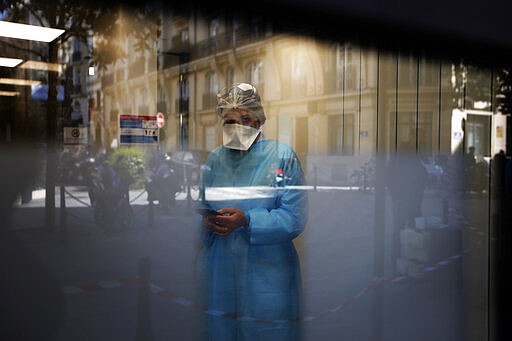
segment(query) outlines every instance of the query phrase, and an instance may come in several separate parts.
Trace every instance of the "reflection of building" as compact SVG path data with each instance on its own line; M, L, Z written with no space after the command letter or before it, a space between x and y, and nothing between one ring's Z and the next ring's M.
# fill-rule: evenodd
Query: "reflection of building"
M68 43L68 58L66 74L67 86L67 91L69 98L69 107L67 110L65 117L65 125L82 126L87 126L89 121L88 113L89 107L87 89L87 74L89 59L90 57L87 49L87 45L82 42L77 38L75 38Z
M403 53L391 53L358 46L349 42L319 41L307 37L281 33L270 23L259 17L238 17L220 13L212 15L191 11L187 13L169 13L164 16L161 36L154 50L138 51L132 48L134 41L127 45L128 59L115 64L102 75L102 86L104 106L105 134L110 140L117 136L117 118L119 114L155 115L160 110L167 118L162 137L165 150L179 148L180 136L186 136L188 145L193 148L210 150L222 142L215 107L217 90L234 82L242 81L254 83L261 93L268 118L265 128L266 135L292 145L304 161L310 155L324 155L327 163L337 166L341 156L373 155L377 151L394 152L404 142L426 157L438 153L451 153L451 109L482 103L491 103L491 72L473 67L456 68L451 63ZM183 53L187 55L185 87L179 90L180 57ZM189 114L180 117L179 101L187 100Z
M62 141L62 127L73 125L87 126L88 122L87 107L87 88L85 83L86 77L83 71L85 63L84 58L87 54L87 46L80 42L77 38L63 43L55 43L56 49L55 60L50 61L49 43L45 42L17 39L5 39L1 46L8 46L9 54L18 57L22 62L1 77L14 78L36 83L10 87L17 93L9 99L7 105L1 105L4 110L11 112L9 122L5 122L6 140L9 140L13 135L16 140L27 139L39 143L48 143L47 129L50 122L54 120L56 131L54 132L57 143ZM39 15L35 13L27 16L26 22L30 24L35 22L36 26L41 24ZM52 102L51 94L54 93L55 104L48 104ZM52 115L47 114L51 109ZM6 108L12 106L11 110ZM50 82L51 78L55 83Z
M123 40L123 46L127 57L107 67L99 72L90 78L89 100L93 105L91 112L93 116L91 127L92 144L115 147L118 143L118 120L120 114L141 115L156 115L157 86L156 77L156 51L140 50L134 47L136 42L132 36L114 37ZM124 24L129 25L131 19L128 14L123 16Z
M379 156L414 151L424 156L450 153L454 137L459 138L458 152L464 152L472 144L477 153L495 153L493 135L503 139L507 130L497 125L494 101L493 71L461 63L455 63L407 53L406 49L390 51L361 46L350 40L320 39L293 33L257 16L237 16L222 10L206 13L190 9L190 13L157 11L162 24L160 39L148 39L141 44L134 37L121 34L108 41L115 47L120 40L127 57L98 71L98 75L88 76L85 46L71 40L60 51L68 69L59 79L66 81L65 101L60 102L56 111L49 111L43 100L34 102L30 87L18 87L20 93L17 99L1 99L0 136L1 141L21 141L25 135L44 142L46 133L53 138L53 130L46 131L46 117L65 117L71 124L91 124L91 144L111 146L118 136L119 114L153 115L162 111L167 117L160 136L164 150L175 149L184 144L193 148L210 150L221 143L219 119L215 112L216 94L219 89L237 81L253 82L261 92L268 119L265 129L266 136L291 144L305 163L309 184L315 184L314 180L343 189L355 174L362 187L384 162ZM464 307L449 307L445 326L451 329L462 323L470 336L479 341L492 333L491 319L495 306L489 303L496 294L496 302L508 287L495 291L493 270L506 273L507 268L493 265L507 252L499 250L507 241L496 227L501 199L493 200L484 192L468 200L460 193L452 195L451 186L428 193L434 214L468 213L472 229L464 233L463 246L471 246L471 254L463 255L464 288L455 285ZM381 182L373 196L365 195L364 204L359 204L359 194L343 196L346 201L328 202L333 225L317 224L323 231L333 228L347 245L360 243L361 249L348 248L356 257L375 252L375 273L370 270L363 275L379 276L380 251L379 239L389 227L388 204L384 186ZM374 227L376 236L368 239L345 239L346 230L340 220L360 231ZM7 76L30 79L48 80L48 72L20 69ZM389 40L414 39L421 43L423 36L414 34L380 34ZM369 23L353 27L339 16L340 25L331 25L332 31L355 30ZM342 214L341 208L364 207L358 220ZM453 38L427 41L427 49L440 50L438 43L452 44ZM443 310L453 301L428 300L428 309L440 302ZM350 277L337 262L329 262L338 270L341 277ZM367 310L362 309L361 326L369 326ZM460 57L471 57L472 49L461 49L458 43L451 47L468 54ZM332 261L330 249L321 244L320 252ZM447 185L440 171L435 176L439 187ZM324 16L319 16L317 29L325 29ZM468 17L446 10L457 21ZM333 248L337 250L346 247L333 238ZM469 26L459 25L463 30L478 27L474 19ZM456 110L467 115L455 123ZM459 168L448 169L454 177L460 177ZM389 319L392 329L404 321ZM299 19L300 25L314 16L304 15ZM474 49L489 49L486 41ZM322 290L322 277L313 277ZM429 327L421 317L416 324ZM363 265L358 258L350 267ZM367 186L375 191L377 181ZM125 23L130 26L130 17L127 12ZM353 284L340 283L343 290ZM48 177L47 188L54 188ZM491 186L491 181L483 181L484 186ZM49 60L43 52L40 60ZM508 225L503 218L503 232ZM433 315L435 324L441 320Z

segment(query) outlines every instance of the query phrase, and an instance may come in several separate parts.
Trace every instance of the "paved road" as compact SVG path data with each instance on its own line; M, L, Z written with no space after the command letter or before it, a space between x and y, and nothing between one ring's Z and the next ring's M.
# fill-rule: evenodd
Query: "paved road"
M70 188L66 198L67 238L63 241L59 228L51 232L44 228L44 198L36 192L31 203L17 206L13 215L12 224L21 238L48 267L57 278L65 293L67 308L66 318L55 340L134 340L141 321L138 317L138 287L130 280L137 277L141 260L150 260L153 292L150 296L150 328L153 340L198 340L202 332L201 312L188 304L197 300L194 264L198 249L196 216L190 208L186 200L178 200L173 212L165 214L155 209L153 228L149 223L149 211L144 193L135 191L130 195L135 213L135 223L131 229L116 233L105 232L94 224L86 193L80 188ZM373 330L380 330L381 340L464 340L464 312L466 308L461 288L452 286L457 266L448 267L446 286L436 286L430 275L422 279L405 279L392 283L382 283L375 288L371 286L374 276L374 194L355 191L319 189L310 192L310 219L306 230L297 242L302 261L304 293L304 316L308 321L301 323L303 340L372 340ZM434 192L426 196L423 210L426 215L440 215L442 211L439 196ZM385 221L381 223L386 235L385 244L390 246L391 216L387 206ZM390 261L386 261L386 272L392 279L392 267Z

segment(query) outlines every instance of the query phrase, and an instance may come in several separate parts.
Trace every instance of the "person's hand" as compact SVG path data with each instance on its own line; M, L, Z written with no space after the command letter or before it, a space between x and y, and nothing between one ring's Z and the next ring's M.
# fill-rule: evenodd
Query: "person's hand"
M223 208L219 210L218 209L219 215L210 215L205 218L205 223L208 228L215 234L223 237L227 236L235 230L240 227L246 225L246 217L244 212L238 209L234 208Z

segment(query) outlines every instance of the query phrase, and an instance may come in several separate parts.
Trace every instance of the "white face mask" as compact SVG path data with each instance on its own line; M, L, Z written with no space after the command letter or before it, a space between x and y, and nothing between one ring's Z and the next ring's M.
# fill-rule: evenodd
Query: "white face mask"
M261 131L261 128L257 129L252 127L238 124L225 124L223 127L223 142L224 146L231 149L242 150L248 150L253 143L256 139Z

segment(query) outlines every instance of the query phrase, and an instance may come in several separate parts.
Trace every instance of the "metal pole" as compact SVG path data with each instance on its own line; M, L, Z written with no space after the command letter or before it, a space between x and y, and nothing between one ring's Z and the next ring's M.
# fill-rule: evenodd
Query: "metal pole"
M66 213L65 192L65 186L61 184L60 189L60 225L61 241L66 243L67 239L67 218Z
M187 65L189 57L187 53L179 53L179 86L180 96L179 101L180 123L180 133L181 137L180 144L182 150L187 149L188 145L188 136L186 136L186 128L188 128L188 121L189 107L188 96L189 92L187 79L188 67ZM187 127L185 126L184 121L185 117L187 119L186 123Z
M317 165L314 165L314 191L317 191L318 173L317 175L318 170L317 169Z
M191 206L192 197L191 196L191 185L188 173L187 171L185 176L186 180L187 196L187 209L190 210Z
M53 72L48 72L48 86L46 126L46 159L46 166L45 187L46 191L45 202L45 213L46 227L48 231L53 231L55 227L55 191L57 172L57 164L58 162L56 153L57 143L57 131L58 123L57 110L58 106L57 99L57 73ZM59 41L54 41L49 43L48 48L48 61L51 63L56 63L58 59L58 51ZM53 21L56 17L56 13L50 13L48 17Z
M182 150L184 149L184 145L183 140L184 140L183 135L183 115L180 111L179 116L179 142L180 150ZM180 101L181 103L181 100Z
M384 273L385 245L385 182L384 178L385 166L385 160L383 155L376 155L376 173L375 196L374 229L374 278L381 278ZM383 285L378 285L374 291L372 313L373 325L372 334L372 340L377 341L382 339L383 297Z
M149 227L152 228L154 227L154 205L153 200L149 200L148 217L149 223Z

